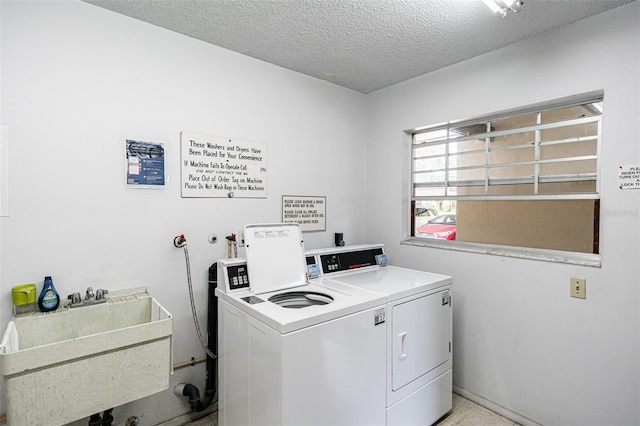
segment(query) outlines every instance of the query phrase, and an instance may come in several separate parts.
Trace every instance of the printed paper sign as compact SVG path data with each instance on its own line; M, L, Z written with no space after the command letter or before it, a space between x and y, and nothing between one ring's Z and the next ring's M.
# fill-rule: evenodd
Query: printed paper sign
M298 223L303 231L324 231L326 228L326 197L302 196L292 196L286 195L282 197L282 223Z
M618 181L620 189L640 189L640 166L637 165L633 166L626 165L628 166L619 166L618 173Z
M159 142L152 142L126 139L126 179L127 187L146 188L165 188L165 153L164 144Z

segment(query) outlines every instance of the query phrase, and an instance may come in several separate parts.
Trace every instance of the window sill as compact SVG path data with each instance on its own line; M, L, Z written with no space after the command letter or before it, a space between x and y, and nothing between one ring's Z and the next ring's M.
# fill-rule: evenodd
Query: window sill
M423 238L409 237L399 243L406 245L444 249L449 250L501 256L558 263L561 263L601 268L601 255L595 254L549 250L484 244L479 243L425 239Z

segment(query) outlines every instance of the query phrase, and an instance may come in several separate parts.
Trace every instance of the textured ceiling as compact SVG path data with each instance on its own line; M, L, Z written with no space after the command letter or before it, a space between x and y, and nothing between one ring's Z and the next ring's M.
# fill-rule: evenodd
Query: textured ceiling
M365 93L370 92L502 47L636 0L526 0L520 13L510 13L504 18L491 12L481 0L83 0L89 3L271 63Z

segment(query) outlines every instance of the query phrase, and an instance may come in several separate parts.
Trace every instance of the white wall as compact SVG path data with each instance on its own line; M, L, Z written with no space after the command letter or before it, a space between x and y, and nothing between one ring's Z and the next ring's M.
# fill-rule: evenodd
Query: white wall
M391 263L453 275L454 283L454 384L459 391L479 400L485 400L537 423L560 425L626 425L639 423L640 380L639 363L640 191L622 191L617 188L617 165L640 164L639 100L640 66L640 6L637 2L532 39L370 94L367 98L368 143L367 158L367 240L385 242ZM602 268L593 268L400 245L408 230L403 227L403 193L407 193L407 150L403 148L403 130L455 119L460 119L595 90L605 90L602 145L601 238ZM569 278L573 276L587 278L587 300L569 298Z
M31 281L41 286L44 275L51 275L62 297L91 285L95 288L119 289L144 285L174 316L174 358L177 363L204 356L194 330L188 296L183 252L173 247L173 237L183 232L187 238L201 324L205 321L207 269L216 259L227 257L224 236L237 231L248 223L281 221L281 195L321 195L327 197L327 232L304 233L307 249L333 245L333 232L343 232L348 243L365 243L365 197L361 182L364 175L365 95L271 65L77 1L2 1L2 113L0 121L8 125L11 137L11 216L0 220L1 247L0 326L3 332L11 314L11 286ZM269 179L267 199L183 199L180 195L180 131L267 142ZM124 137L166 142L168 184L166 190L139 190L124 188ZM114 411L117 425L133 414L141 418L142 424L154 424L190 410L185 398L172 395L171 390ZM177 371L170 386L186 380L204 389L204 365ZM222 241L213 246L207 242L207 236L214 231ZM1 394L0 414L5 412Z

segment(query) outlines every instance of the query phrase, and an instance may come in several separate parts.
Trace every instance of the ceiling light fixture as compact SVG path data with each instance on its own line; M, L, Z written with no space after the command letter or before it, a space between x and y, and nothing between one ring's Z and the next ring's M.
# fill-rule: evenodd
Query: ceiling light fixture
M482 0L493 12L497 13L503 17L505 17L508 10L515 12L519 12L523 4L523 0Z

